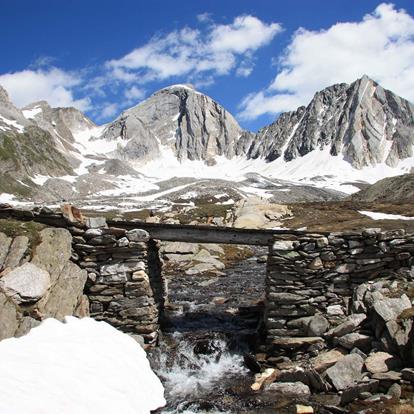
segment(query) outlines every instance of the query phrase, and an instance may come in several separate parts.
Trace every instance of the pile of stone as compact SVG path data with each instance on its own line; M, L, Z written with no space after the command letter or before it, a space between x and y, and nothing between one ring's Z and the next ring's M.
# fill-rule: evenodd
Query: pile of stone
M73 235L73 247L78 265L87 271L88 279L85 292L89 296L91 316L98 320L103 320L115 327L136 337L139 341L143 340L149 344L154 343L157 337L159 325L159 310L163 303L163 287L160 277L160 264L158 258L158 248L155 242L150 245L148 232L140 229L127 230L108 226L104 218L87 218L84 226L76 226L69 228ZM153 252L148 251L153 248Z
M50 317L61 319L66 315L85 316L89 314L88 298L83 293L86 277L86 272L72 262L72 238L70 233L65 229L46 228L38 234L38 244L33 245L33 241L24 235L11 238L0 232L0 340L10 337L24 335L33 327L38 325L41 320Z
M413 343L414 339L412 298L406 294L414 291L414 237L401 231L383 232L378 229L370 229L362 232L321 234L291 234L279 235L272 248L268 263L266 317L267 339L266 354L260 356L263 364L277 368L276 382L267 387L273 392L286 393L286 383L295 383L288 388L292 394L308 396L312 393L329 392L337 393L337 403L346 404L357 398L373 401L400 397L402 384L414 382L414 358Z

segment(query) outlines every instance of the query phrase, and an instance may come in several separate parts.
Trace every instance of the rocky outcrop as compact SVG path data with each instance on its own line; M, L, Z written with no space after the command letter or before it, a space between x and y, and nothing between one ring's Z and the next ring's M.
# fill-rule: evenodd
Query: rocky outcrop
M124 143L114 156L132 160L147 160L157 158L166 147L171 150L179 160L201 160L212 161L216 155L221 155L231 158L235 155L238 141L243 136L251 136L248 132L243 131L230 113L209 97L198 92L188 85L174 85L157 92L142 103L122 113L120 117L105 128L102 137L108 140L115 140L120 137Z
M264 158L269 162L281 157L288 161L303 156L314 150L327 148L332 156L341 156L356 168L385 163L390 166L394 166L402 159L413 156L414 133L414 106L406 100L384 89L366 75L351 84L340 84L329 87L317 93L307 107L300 107L295 111L282 114L273 124L260 130L250 146L245 149L249 158Z
M50 317L61 319L65 316L69 315L88 316L88 309L84 305L85 299L83 292L87 274L71 261L72 251L72 237L66 229L60 229L46 228L39 233L40 242L34 246L30 244L28 238L24 236L16 236L13 241L1 232L0 237L8 247L0 257L0 321L0 339L23 335L45 318Z
M368 202L390 203L411 202L414 200L414 173L410 173L394 177L389 177L381 180L354 194L350 197L353 201Z

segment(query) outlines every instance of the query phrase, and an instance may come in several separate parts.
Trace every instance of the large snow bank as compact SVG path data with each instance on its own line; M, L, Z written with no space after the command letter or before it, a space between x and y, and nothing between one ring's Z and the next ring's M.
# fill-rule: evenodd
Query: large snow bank
M64 323L49 318L24 337L7 339L0 342L0 414L7 414L107 414L119 413L126 414L140 414L147 413L165 404L163 386L151 369L144 350L131 337L118 331L105 322L98 322L89 318L79 319L67 316Z

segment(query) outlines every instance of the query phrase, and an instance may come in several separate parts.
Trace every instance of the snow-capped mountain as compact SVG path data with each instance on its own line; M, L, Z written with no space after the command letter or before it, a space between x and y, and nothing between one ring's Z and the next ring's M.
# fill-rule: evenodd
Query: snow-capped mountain
M414 136L414 106L406 100L383 88L365 75L350 85L340 84L329 87L317 93L307 107L300 107L295 111L282 114L273 124L260 130L247 149L247 156L253 158L263 157L270 162L282 156L287 162L316 150L328 147L332 156L340 155L354 167L358 169L383 163L394 168L402 160L413 156Z
M134 197L140 202L161 198L192 186L200 179L228 183L240 197L252 194L285 201L285 194L295 188L294 200L339 197L340 193L314 190L320 188L350 193L358 190L358 182L374 182L385 177L410 172L414 165L414 108L411 103L384 89L366 76L350 84L334 85L316 93L309 105L280 115L274 123L262 129L256 134L243 130L232 115L211 98L197 91L191 85L174 85L160 90L141 103L123 112L115 121L99 127L75 108L52 108L44 101L34 103L20 110L11 103L5 90L0 87L0 152L10 140L22 146L48 149L32 161L27 153L17 151L14 156L26 175L23 185L33 190L30 195L36 200L86 199L108 197ZM8 190L2 185L0 191L27 195L30 191ZM4 171L4 165L10 165L10 159L0 159L0 171ZM144 192L153 192L143 196L136 196ZM24 163L18 158L24 155Z
M115 140L121 137L124 142L117 150L117 156L130 160L148 160L155 159L160 156L163 148L167 148L173 150L178 160L204 160L211 163L217 155L222 155L228 158L234 157L239 140L245 135L253 135L241 129L234 117L220 105L209 97L197 91L190 85L173 85L157 92L140 104L124 112L113 122L106 127L100 137L106 140Z

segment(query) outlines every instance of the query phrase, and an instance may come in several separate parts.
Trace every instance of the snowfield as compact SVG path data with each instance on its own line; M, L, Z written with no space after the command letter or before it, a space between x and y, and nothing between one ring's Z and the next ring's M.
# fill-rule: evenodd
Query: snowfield
M151 369L145 352L134 339L103 322L97 322L90 318L78 319L74 317L65 317L65 323L52 319L45 320L40 326L33 329L24 337L7 339L0 342L0 392L0 414L111 414L115 413L130 414L146 414L165 405L163 386Z
M359 213L367 216L374 220L414 220L414 217L398 215L394 214L389 214L376 212L366 211L358 211Z

